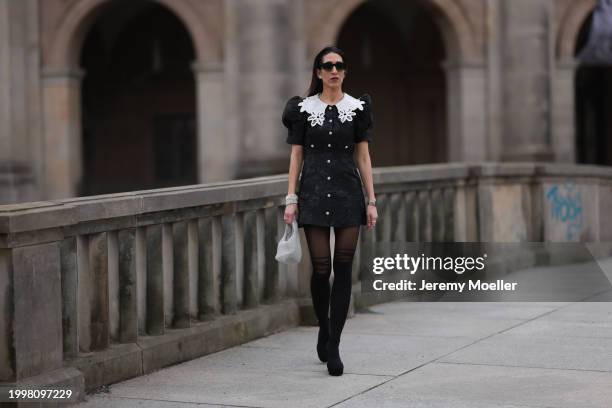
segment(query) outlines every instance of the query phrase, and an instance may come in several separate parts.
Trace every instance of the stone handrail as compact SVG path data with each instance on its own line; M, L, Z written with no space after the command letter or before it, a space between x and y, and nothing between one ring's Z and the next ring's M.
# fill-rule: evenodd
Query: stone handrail
M228 347L312 319L309 297L309 260L307 252L299 266L279 265L274 259L277 241L284 227L282 214L287 185L287 174L244 180L88 197L0 206L0 381L7 384L31 384L72 387L79 393ZM360 242L418 241L422 242L481 241L508 242L535 241L612 241L612 168L597 166L533 163L449 163L440 164L378 168L373 171L380 218L376 231L361 230ZM360 250L356 252L354 273L355 295L359 288Z

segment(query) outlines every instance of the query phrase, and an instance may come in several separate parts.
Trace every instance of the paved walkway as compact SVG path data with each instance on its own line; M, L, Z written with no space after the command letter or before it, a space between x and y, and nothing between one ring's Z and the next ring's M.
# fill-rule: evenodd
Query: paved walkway
M300 327L111 386L109 392L92 395L81 407L229 407L441 407L464 408L531 407L610 407L612 403L612 303L599 302L581 303L418 303L394 302L375 306L367 313L360 313L347 321L341 342L341 353L345 366L345 374L340 377L328 376L325 364L318 361L315 350L316 328Z

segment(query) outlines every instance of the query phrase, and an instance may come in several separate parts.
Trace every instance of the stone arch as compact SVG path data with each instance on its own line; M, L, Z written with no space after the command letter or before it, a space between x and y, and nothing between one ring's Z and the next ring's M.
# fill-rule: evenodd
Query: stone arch
M460 6L453 0L418 0L431 11L434 18L442 31L447 49L447 58L453 62L463 62L481 60L483 56L477 45L474 31ZM309 36L311 40L308 51L310 55L314 55L323 46L334 43L344 22L365 0L339 0L328 10L323 10L320 16L312 20L320 22L309 27Z
M577 58L577 54L588 42L592 24L589 19L597 5L597 0L583 0L568 7L558 31L557 47L557 77L559 72L564 73L567 79L565 86L572 93L566 93L569 105L573 110L572 122L568 124L573 132L567 138L567 145L572 144L573 159L579 163L612 166L612 146L609 142L612 137L612 122L609 115L609 107L612 102L612 71L611 67L584 64Z
M446 58L440 67L445 71L446 91L446 158L450 161L468 161L486 160L489 155L486 131L487 124L486 111L486 71L484 63L484 43L477 33L476 23L469 21L465 11L457 0L412 0L421 8L428 12L441 35ZM307 48L308 54L312 56L322 47L337 42L339 34L350 17L360 6L364 5L365 0L338 0L333 2L313 1L316 5L309 9L307 34L309 40Z
M83 181L82 132L81 113L81 82L83 75L80 68L80 57L86 37L97 20L112 4L111 0L81 0L72 2L57 21L52 21L53 32L48 40L44 39L42 88L43 92L43 136L47 147L43 159L44 175L44 199L72 197L80 192ZM198 176L201 181L207 171L203 151L220 131L211 119L214 104L204 103L205 98L217 98L223 82L223 34L217 21L219 17L214 13L205 13L190 0L148 0L163 7L180 21L189 35L195 54L193 66L196 95L196 116Z
M442 65L446 76L446 115L447 119L446 144L446 158L450 161L468 161L486 160L488 153L486 129L487 123L485 102L486 98L486 72L484 64L484 50L483 43L470 23L463 9L456 0L412 0L428 11L441 33L445 50L445 60ZM315 22L308 29L308 52L312 57L323 46L335 43L342 28L349 17L360 6L364 4L366 0L338 0L328 5L321 3L314 15L309 16L308 21Z
M584 1L573 2L568 8L560 22L557 34L556 49L557 59L564 61L573 59L577 38L581 28L586 19L596 6L598 0L582 0Z
M100 14L112 0L83 0L76 3L65 15L61 20L50 47L45 64L47 68L77 68L80 52L87 33ZM200 16L189 2L184 0L151 0L163 6L176 15L185 26L191 37L194 47L198 63L220 61L222 57L222 40L214 35L201 21Z

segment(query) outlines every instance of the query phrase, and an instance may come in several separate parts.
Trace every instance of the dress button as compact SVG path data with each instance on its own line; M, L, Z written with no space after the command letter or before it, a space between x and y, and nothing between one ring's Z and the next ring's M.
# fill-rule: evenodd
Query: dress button
M328 147L331 147L331 144L328 144Z
M332 110L332 107L330 106L329 105L328 110Z
M331 177L329 176L328 175L327 180L331 180Z
M348 149L348 145L345 145L345 149Z
M331 124L332 120L332 119L330 119L329 121Z
M314 148L314 144L311 144L310 147L313 148Z
M328 198L332 196L331 195L329 192L327 195Z
M331 131L329 131L329 135L332 135L333 132Z
M326 211L325 214L328 215L329 215L329 211Z
M329 159L328 158L327 163L331 163L331 160Z

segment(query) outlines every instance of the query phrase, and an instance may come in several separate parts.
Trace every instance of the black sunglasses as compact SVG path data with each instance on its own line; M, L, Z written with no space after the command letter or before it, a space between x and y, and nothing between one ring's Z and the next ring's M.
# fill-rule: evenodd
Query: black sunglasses
M342 71L346 69L346 65L341 61L335 63L329 62L321 63L319 68L325 69L323 70L331 72L334 66L336 67L337 71Z

